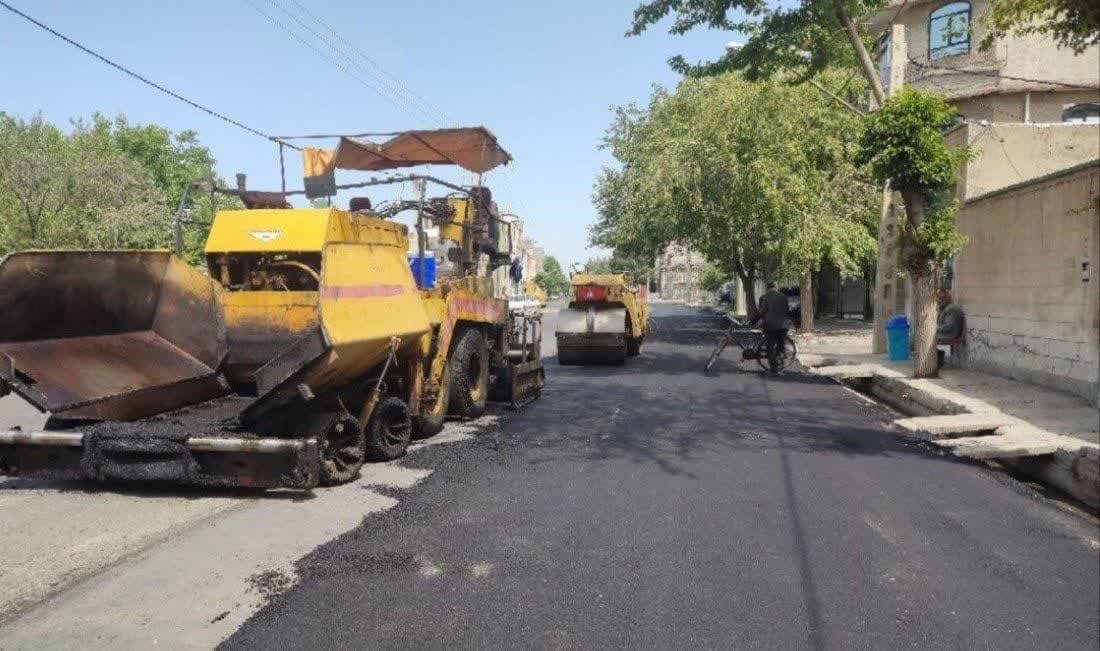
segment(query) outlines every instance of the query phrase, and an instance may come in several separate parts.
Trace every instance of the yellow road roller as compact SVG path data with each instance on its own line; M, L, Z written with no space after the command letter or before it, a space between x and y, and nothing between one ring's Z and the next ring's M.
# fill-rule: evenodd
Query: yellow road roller
M559 312L556 331L557 355L559 363L563 365L597 363L624 364L628 356L638 356L646 333L648 316L647 289L644 285L635 286L625 273L596 274L573 273L570 280L569 304Z

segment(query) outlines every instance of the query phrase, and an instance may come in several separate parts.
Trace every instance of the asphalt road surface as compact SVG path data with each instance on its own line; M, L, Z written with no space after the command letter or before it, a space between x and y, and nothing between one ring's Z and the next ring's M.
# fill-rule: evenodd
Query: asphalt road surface
M684 306L656 305L653 332L639 357L623 367L558 367L548 338L548 384L542 400L517 413L502 411L473 423L455 423L396 463L371 464L353 484L308 493L219 491L0 479L0 648L227 648L590 647L881 648L886 647L1097 648L1100 623L1100 535L1096 520L1053 503L1009 477L905 441L888 425L894 416L838 385L808 375L765 376L753 361L739 366L726 355L714 375L699 372L722 322ZM0 402L0 423L33 426L36 416L9 399ZM554 310L547 313L547 333L553 333Z
M498 432L463 445L432 448L425 460L435 471L395 509L367 517L361 525L313 551L296 564L298 583L275 597L224 643L227 648L368 647L526 647L1015 648L1097 648L1100 625L1100 552L1095 521L1060 509L1010 478L903 441L889 428L890 415L831 382L800 374L769 378L752 366L723 361L713 377L700 374L718 320L684 308L655 305L655 330L639 357L624 367L548 367L548 385L542 401L503 419Z

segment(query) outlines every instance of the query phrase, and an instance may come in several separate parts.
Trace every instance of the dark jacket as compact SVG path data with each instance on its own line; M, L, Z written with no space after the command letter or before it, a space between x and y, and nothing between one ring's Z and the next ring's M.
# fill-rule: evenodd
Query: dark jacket
M962 336L965 324L965 317L961 307L952 303L942 309L938 315L937 324L937 339L952 340Z
M761 297L759 307L760 313L756 320L763 322L763 330L770 331L786 329L788 320L788 298L777 290L770 290Z

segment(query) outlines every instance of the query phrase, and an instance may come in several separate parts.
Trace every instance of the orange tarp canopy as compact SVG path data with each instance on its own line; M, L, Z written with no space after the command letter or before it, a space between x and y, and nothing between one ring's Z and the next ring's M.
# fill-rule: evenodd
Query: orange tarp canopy
M303 155L306 177L315 177L329 174L335 169L375 171L426 164L456 164L473 173L482 173L511 161L511 157L498 143L494 135L484 126L432 130L410 131L401 133L381 144L342 136L335 150L303 147Z

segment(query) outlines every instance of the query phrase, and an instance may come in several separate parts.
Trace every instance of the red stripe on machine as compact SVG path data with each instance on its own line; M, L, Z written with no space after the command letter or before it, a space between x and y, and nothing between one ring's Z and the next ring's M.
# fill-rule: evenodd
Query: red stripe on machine
M350 298L354 299L398 296L406 292L404 287L396 284L379 284L377 285L359 285L327 286L322 288L321 294L323 299L333 299Z

